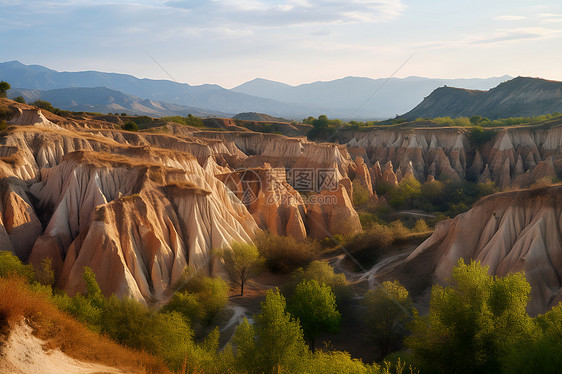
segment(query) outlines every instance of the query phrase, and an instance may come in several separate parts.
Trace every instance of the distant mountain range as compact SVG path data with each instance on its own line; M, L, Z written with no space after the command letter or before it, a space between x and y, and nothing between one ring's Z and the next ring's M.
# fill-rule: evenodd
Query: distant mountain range
M50 102L54 107L66 110L105 113L114 112L148 116L155 117L172 116L177 115L186 116L190 114L197 116L204 117L211 115L221 117L230 117L231 114L216 111L210 112L204 112L199 108L167 103L148 99L144 99L122 93L122 92L103 87L88 88L78 87L73 88L65 88L49 90L10 89L8 97L12 99L18 96L23 96L27 103L31 103L38 99Z
M446 116L457 117L479 115L492 119L512 117L528 117L557 112L562 112L562 82L552 81L537 78L519 77L503 83L488 91L470 90L461 88L443 87L435 90L416 107L399 118L411 120L421 117L442 117Z
M232 89L232 91L268 98L278 101L289 102L319 106L327 106L338 112L338 118L347 119L351 117L355 119L372 118L390 118L406 112L418 104L435 89L444 85L461 87L471 89L486 90L512 78L508 76L483 79L436 79L417 77L382 79L375 79L356 77L351 77L325 82L318 82L293 86L269 80L257 79L245 83Z
M198 112L206 112L212 115L217 112L228 113L253 112L263 112L276 116L283 116L288 113L292 114L291 118L302 118L310 113L305 105L298 105L277 102L271 99L256 97L228 90L216 85L207 84L196 86L164 80L140 79L130 75L92 71L74 72L58 72L39 65L25 65L17 61L0 63L0 79L9 82L13 88L41 90L48 90L81 87L93 88L98 87L104 87L143 99L198 108ZM71 109L67 107L59 107L63 109Z
M130 75L92 71L74 72L58 72L39 65L25 65L17 61L0 63L0 79L9 82L13 88L46 91L57 89L80 88L97 88L104 87L135 98L123 99L139 103L148 98L152 103L131 104L130 113L146 114L146 108L161 106L171 108L172 104L193 108L203 114L254 112L264 113L273 116L300 120L305 117L326 114L331 118L352 119L382 119L392 117L410 110L435 89L443 85L460 86L471 89L488 89L511 78L507 76L484 79L434 79L417 77L385 79L375 79L350 77L327 82L318 82L296 86L260 79L251 81L229 90L216 85L207 84L196 86L164 80L140 79ZM61 109L77 110L72 100L78 104L95 107L94 102L106 101L116 97L113 93L100 100L101 91L92 91L97 97L88 102L86 95L80 103L71 97L76 91L59 91L47 95L56 95L62 104L58 104ZM132 112L138 105L142 106L139 112Z

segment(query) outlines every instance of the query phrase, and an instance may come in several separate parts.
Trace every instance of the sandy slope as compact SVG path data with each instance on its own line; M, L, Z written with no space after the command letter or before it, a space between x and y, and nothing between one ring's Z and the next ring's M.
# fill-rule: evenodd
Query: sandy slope
M122 371L108 366L80 361L72 358L57 349L45 351L43 347L44 341L33 336L31 327L22 321L12 329L9 336L1 349L0 358L0 372L7 374L50 374L99 373L125 373Z

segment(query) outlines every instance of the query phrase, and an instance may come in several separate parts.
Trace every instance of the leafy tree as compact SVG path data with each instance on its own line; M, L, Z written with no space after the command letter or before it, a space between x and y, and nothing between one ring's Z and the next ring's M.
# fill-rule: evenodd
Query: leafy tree
M368 203L370 199L369 191L357 180L356 179L353 183L353 189L352 187L353 195L352 193L353 206L357 208L366 206Z
M24 103L25 105L26 101L25 98L22 96L18 96L13 99L13 100L19 103Z
M292 295L298 284L306 280L315 280L320 283L324 283L331 288L335 295L337 304L340 307L344 305L351 297L351 293L345 276L343 273L335 274L332 266L328 263L324 261L313 261L306 269L300 268L295 271L292 276L292 283L288 293Z
M236 348L236 354L235 361L238 367L251 373L268 373L279 367L288 372L298 372L297 368L308 353L303 337L303 332L298 320L293 319L291 315L287 313L285 299L276 288L276 290L267 290L265 302L261 302L261 313L253 317L256 322L252 325L245 319L235 332L234 341Z
M315 340L318 334L323 331L333 333L338 331L341 320L341 314L337 309L335 296L330 287L315 280L304 281L298 284L288 308L289 312L299 319L304 331L305 336L308 340L311 348L314 352L315 346Z
M562 366L562 332L562 304L558 304L545 314L541 315L536 318L536 323L538 328L537 334L527 339L523 339L513 346L509 353L502 359L502 365L504 372L509 373L521 374L526 373L559 373Z
M408 292L398 281L391 282L387 281L375 290L369 290L365 295L362 303L366 308L364 319L369 328L369 333L380 349L382 358L390 352L390 348L392 344L400 341L405 332L404 325L411 318L412 304Z
M186 284L184 291L196 295L200 313L200 318L209 322L214 318L227 303L228 295L228 285L222 278L218 277L213 278L209 277L195 277Z
M170 312L174 311L180 313L187 319L193 322L198 319L202 319L205 317L203 309L200 305L198 296L196 294L187 292L176 292L172 297L169 303L163 307L162 311L166 312Z
M0 81L0 98L6 98L7 96L7 92L11 87L12 86L8 83L4 81Z
M474 115L470 117L470 123L474 126L476 126L482 121L483 117L479 115Z
M399 183L397 188L391 190L390 195L390 204L395 207L398 208L404 207L409 209L413 208L413 200L420 196L421 192L421 184L414 176L410 175L410 176L403 178Z
M429 314L425 317L414 316L414 320L410 327L413 334L405 340L413 355L414 360L422 370L433 373L497 373L501 370L500 360L513 346L517 342L527 338L533 334L534 325L525 310L529 297L530 287L522 273L510 274L503 278L495 278L487 274L487 267L481 267L479 262L472 261L469 266L461 259L453 271L449 287L435 286L432 289Z
M221 255L224 260L225 267L230 276L231 280L236 284L240 286L240 295L243 296L244 292L244 285L249 278L257 269L261 257L256 246L245 243L232 243L231 248L224 249L221 254Z

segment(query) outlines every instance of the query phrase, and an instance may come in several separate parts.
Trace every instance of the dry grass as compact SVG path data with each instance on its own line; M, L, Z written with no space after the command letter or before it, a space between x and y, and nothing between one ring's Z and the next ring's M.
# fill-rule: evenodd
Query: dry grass
M162 360L144 352L135 351L124 347L90 330L85 326L59 310L44 296L29 289L25 282L19 279L9 278L0 278L0 326L3 333L8 332L7 327L16 325L23 317L34 330L34 333L37 337L46 341L49 349L58 348L67 355L79 360L100 363L129 372L148 373L166 373L170 372Z

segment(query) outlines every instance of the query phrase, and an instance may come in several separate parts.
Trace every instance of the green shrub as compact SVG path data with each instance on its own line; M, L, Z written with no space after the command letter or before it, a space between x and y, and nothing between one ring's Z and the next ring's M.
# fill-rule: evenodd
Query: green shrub
M133 121L132 120L128 120L123 124L122 129L128 131L138 131L139 129L138 125Z
M255 239L256 245L261 254L265 259L265 264L272 272L289 273L300 267L304 267L313 261L318 258L318 254L321 248L319 242L308 240L298 240L292 237L278 236L266 233L259 236Z
M502 278L489 275L487 267L482 267L479 262L472 262L467 266L461 258L458 264L453 270L452 275L447 287L433 286L431 293L430 309L427 316L422 317L414 313L414 320L410 326L412 333L405 341L412 354L414 362L423 372L440 373L500 373L502 357L519 342L523 342L536 334L536 327L526 312L526 308L531 288L522 273L510 274Z
M427 225L426 221L420 218L420 219L417 220L413 229L412 230L413 232L420 233L431 231L430 227Z
M182 291L195 295L200 311L199 317L205 322L210 322L222 309L226 304L228 300L228 285L222 278L218 277L213 278L209 277L193 277L187 281L185 285L182 287ZM193 299L185 297L184 301L192 302Z
M9 251L0 251L0 277L9 277L13 276L25 278L29 283L35 278L34 270L32 266L23 264L19 258L16 255Z
M172 311L180 313L188 320L193 321L204 318L203 311L199 304L199 299L196 294L191 293L187 292L175 292L168 304L166 304L162 310L165 312L172 312Z

